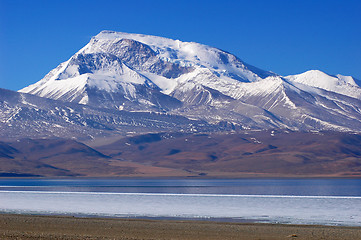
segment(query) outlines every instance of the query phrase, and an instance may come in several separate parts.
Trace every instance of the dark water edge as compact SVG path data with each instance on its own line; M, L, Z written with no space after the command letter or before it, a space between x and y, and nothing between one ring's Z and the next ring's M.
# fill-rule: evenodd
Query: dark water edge
M218 194L251 195L280 195L303 196L361 196L361 179L258 179L160 179L35 179L37 178L25 179L0 179L0 190L5 191L53 191L76 192L104 192L127 193L162 193L197 194Z

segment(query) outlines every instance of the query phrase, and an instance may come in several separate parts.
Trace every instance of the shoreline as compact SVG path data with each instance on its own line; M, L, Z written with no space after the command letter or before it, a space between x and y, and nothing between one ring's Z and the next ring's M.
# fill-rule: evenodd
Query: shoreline
M274 224L269 223L225 222L200 220L162 219L126 218L82 217L50 215L0 214L0 238L3 239L181 239L241 239L311 239L333 239L337 240L346 239L361 239L361 227L341 226Z
M268 221L257 219L234 218L230 218L222 217L224 218L210 217L207 218L205 217L194 218L190 217L160 217L138 216L125 216L121 215L117 216L98 215L82 214L70 214L65 213L63 214L53 213L55 214L49 213L18 213L9 211L9 212L4 211L4 212L0 211L0 215L30 216L31 217L52 217L67 218L90 219L98 219L121 220L128 220L163 221L186 222L200 222L223 223L234 223L257 224L277 224L270 221ZM338 225L344 227L361 227L361 226ZM276 223L282 225L292 225L285 223ZM294 225L308 225L306 224L291 224ZM327 226L335 226L333 225L324 225ZM308 224L311 226L313 224Z

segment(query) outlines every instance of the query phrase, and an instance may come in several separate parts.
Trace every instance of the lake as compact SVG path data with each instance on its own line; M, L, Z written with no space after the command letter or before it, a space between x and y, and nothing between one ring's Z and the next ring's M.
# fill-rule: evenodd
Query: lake
M87 216L136 218L168 218L252 222L295 224L317 224L330 225L361 226L361 179L234 179L230 180L188 179L63 179L1 179L0 184L0 212L4 213L43 214L58 214L82 216Z

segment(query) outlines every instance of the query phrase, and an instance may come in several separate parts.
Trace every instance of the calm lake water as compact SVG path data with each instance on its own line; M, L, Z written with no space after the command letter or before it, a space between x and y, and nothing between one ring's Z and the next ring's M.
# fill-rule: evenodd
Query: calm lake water
M83 216L133 217L166 218L186 218L208 220L283 223L290 224L313 224L361 226L361 180L357 179L248 179L226 180L197 180L193 179L179 180L153 180L135 179L131 180L97 179L68 179L64 180L40 179L23 180L19 179L0 180L0 212L7 213L46 214L61 214Z

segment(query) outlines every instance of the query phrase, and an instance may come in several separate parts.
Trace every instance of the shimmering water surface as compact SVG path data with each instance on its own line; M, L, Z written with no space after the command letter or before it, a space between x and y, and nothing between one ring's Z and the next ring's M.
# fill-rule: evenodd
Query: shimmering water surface
M169 180L165 179L153 180L135 179L131 180L99 179L68 179L64 180L40 179L27 180L17 179L0 180L0 211L4 213L49 214L61 214L87 216L133 217L168 218L219 219L226 221L240 221L303 224L315 224L361 226L361 180L355 179L250 179L224 180Z

